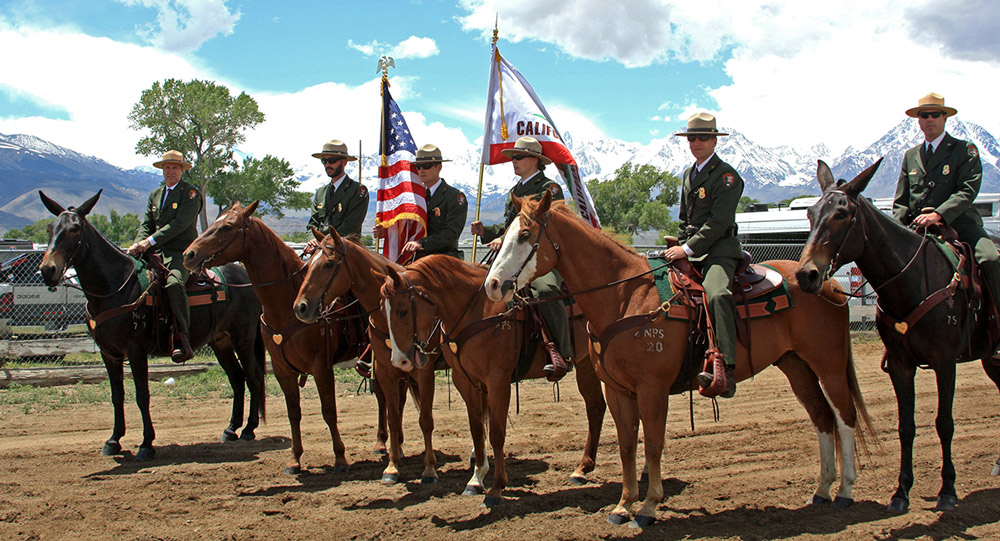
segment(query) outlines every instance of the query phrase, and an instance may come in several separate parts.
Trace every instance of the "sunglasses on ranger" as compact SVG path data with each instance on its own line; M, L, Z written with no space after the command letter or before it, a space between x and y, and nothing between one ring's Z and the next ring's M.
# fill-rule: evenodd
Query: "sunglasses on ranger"
M321 161L324 164L331 164L336 163L342 160L344 158L337 157L335 158L322 158Z
M703 141L708 141L716 137L713 135L687 135L687 139L689 142L693 142L696 140Z
M941 111L926 111L918 114L919 118L926 119L931 118L936 119L945 114Z

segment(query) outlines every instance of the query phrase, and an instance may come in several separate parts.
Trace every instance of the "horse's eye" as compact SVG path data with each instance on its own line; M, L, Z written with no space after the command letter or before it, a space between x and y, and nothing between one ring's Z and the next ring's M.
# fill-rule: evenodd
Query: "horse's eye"
M334 263L330 260L326 260L324 263L324 267L325 269L329 269L333 267Z
M222 230L227 232L232 230L232 226L227 224L221 227Z
M844 219L848 217L848 213L846 209L842 208L840 208L835 211L834 217L838 219Z
M406 309L402 309L398 311L399 317L406 317L408 314L408 310Z
M518 238L519 242L524 242L528 240L530 236L530 232L527 230L523 230L519 233Z

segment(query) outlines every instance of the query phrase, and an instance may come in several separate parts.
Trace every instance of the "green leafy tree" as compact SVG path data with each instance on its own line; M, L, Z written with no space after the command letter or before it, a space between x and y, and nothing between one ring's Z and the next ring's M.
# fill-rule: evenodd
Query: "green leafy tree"
M35 243L43 244L49 241L48 225L55 220L54 216L37 221L33 224L26 226L22 229L11 229L6 232L4 236L5 239L20 239L29 240Z
M311 232L301 231L295 231L293 232L285 233L280 237L283 241L299 243L306 242L314 237Z
M639 230L655 229L664 234L677 234L677 221L672 219L668 208L678 203L679 197L680 179L673 175L648 164L637 166L628 161L616 170L614 178L603 180L591 180L587 184L603 226L613 229L620 237L630 239Z
M294 179L294 171L286 160L267 155L261 161L250 157L245 158L242 165L221 173L208 184L208 193L218 206L220 213L237 201L245 203L260 199L261 204L258 208L257 214L270 214L280 218L284 216L282 208L305 209L311 205L311 194L295 191L300 183Z
M142 92L139 102L134 105L128 117L132 129L147 133L137 142L136 151L145 156L159 155L170 149L179 150L194 167L184 173L185 180L200 187L204 199L210 181L222 171L234 167L233 150L245 140L244 132L263 122L265 118L254 99L245 93L232 97L228 88L210 81L194 80L186 82L175 79L167 79ZM208 227L206 205L202 204L201 219L202 230Z
M108 216L102 215L89 215L87 219L93 225L106 237L112 242L120 246L128 246L134 241L136 234L140 226L140 221L138 215L134 213L119 214L114 210L112 210Z

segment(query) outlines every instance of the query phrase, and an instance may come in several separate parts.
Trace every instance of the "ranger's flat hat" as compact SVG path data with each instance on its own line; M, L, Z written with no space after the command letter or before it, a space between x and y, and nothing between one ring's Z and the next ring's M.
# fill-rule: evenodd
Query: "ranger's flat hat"
M504 156L511 157L516 154L520 155L525 154L538 158L543 165L552 164L551 160L543 154L541 144L535 138L525 136L516 140L513 148L500 150Z
M343 158L349 161L355 161L357 158L348 154L347 146L344 142L337 140L331 140L323 145L323 150L320 152L312 154L313 157L322 159L323 158Z
M929 93L918 100L918 106L911 108L906 111L906 115L913 117L917 117L922 111L943 111L946 117L953 116L958 112L955 108L944 106L944 97L935 93Z
M687 129L673 135L677 136L700 135L726 136L730 134L718 131L716 125L716 117L708 113L703 112L692 115L688 120Z
M165 164L175 164L180 165L182 170L192 169L193 165L185 162L183 155L178 150L169 150L163 154L160 161L155 162L152 166L162 169Z
M440 163L453 161L449 159L442 159L442 154L439 148L432 144L426 144L417 150L414 163Z

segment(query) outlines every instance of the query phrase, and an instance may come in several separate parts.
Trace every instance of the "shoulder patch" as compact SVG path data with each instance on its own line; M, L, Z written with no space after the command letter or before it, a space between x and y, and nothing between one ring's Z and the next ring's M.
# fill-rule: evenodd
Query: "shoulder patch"
M362 197L367 196L368 192L367 188L365 185L361 184L358 189L358 195Z
M188 194L188 199L194 199L197 195L197 191L193 189L191 189Z
M975 144L970 142L969 144L968 142L968 153L970 157L974 158L978 158L979 154L978 153L978 149Z
M551 193L553 196L557 195L560 189L558 185L554 183L553 183L549 185L548 189Z
M467 204L466 198L464 194L465 193L459 192L457 195L457 201L460 205L464 205Z
M727 173L723 175L723 181L726 187L730 187L734 184L735 180L735 176L731 173Z

